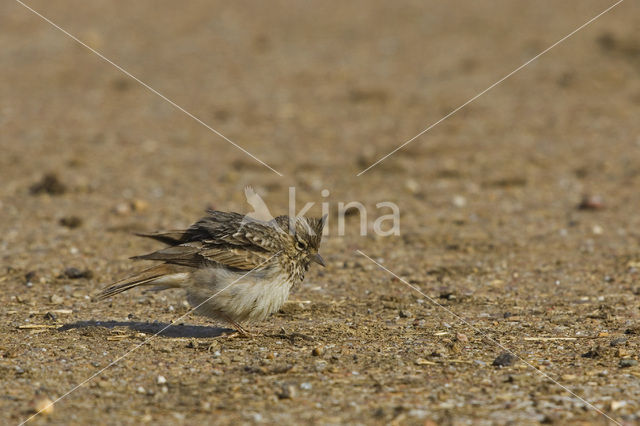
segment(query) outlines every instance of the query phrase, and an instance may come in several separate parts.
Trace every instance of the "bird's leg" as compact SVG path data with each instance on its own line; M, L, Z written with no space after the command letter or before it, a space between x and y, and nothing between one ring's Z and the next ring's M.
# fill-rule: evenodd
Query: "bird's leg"
M240 337L246 338L250 338L255 337L243 327L242 326L242 325L225 315L224 319L236 329L236 332L226 335L227 338Z
M255 337L238 323L234 321L230 323L235 327L237 331L235 334L241 336L239 337L247 338L251 338ZM232 335L228 336L231 337L231 336Z

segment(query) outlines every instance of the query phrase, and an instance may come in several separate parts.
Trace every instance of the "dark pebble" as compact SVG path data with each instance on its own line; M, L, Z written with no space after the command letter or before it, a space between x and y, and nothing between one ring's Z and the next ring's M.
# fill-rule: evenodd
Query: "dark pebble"
M590 196L588 195L583 197L579 205L578 204L578 209L583 210L598 210L604 208L604 204L602 198L599 196Z
M619 364L620 368L625 368L632 367L638 365L638 361L634 359L622 359Z
M66 268L64 272L65 276L71 279L87 278L91 278L94 276L93 275L92 271L88 270L80 270L76 268L72 267L68 267L70 268Z
M542 423L540 424L559 424L561 419L558 415L554 414L548 414L544 416L540 422Z
M373 413L373 417L379 419L381 419L385 417L385 413L384 408L378 407L380 408L375 409L375 410Z
M583 358L587 358L594 359L599 358L601 355L599 351L599 348L592 348L587 352L581 355Z
M448 300L452 300L456 299L456 294L452 292L446 291L441 293L440 292L439 298L442 299Z
M623 337L614 339L610 342L610 346L616 346L623 345L629 340L626 338Z
M31 194L37 194L46 193L52 195L59 195L65 193L67 189L65 185L61 182L55 173L48 173L38 182L32 185L30 189Z
M494 366L502 367L505 366L510 366L514 364L516 362L517 358L512 354L507 352L503 352L495 358L492 364Z
M67 216L69 217L64 217L59 220L59 224L68 228L72 229L80 227L82 224L82 219L76 216Z
M33 282L36 277L36 273L35 271L31 271L26 274L25 275L25 282L28 283Z
M618 40L609 32L604 32L597 38L597 42L603 50L608 51L616 49L618 46Z
M49 312L47 312L44 316L44 318L48 320L55 321L57 320L57 318L53 313Z
M291 399L295 398L296 394L296 390L294 386L290 385L285 385L284 387L283 385L281 392L276 396L281 399Z
M348 217L358 215L360 214L360 210L358 208L354 207L348 207L343 213L344 217Z

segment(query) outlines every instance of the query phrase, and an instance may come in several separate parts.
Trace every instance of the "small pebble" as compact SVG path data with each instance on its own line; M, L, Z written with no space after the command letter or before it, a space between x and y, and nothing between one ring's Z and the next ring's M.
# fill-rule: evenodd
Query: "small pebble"
M157 384L161 385L167 383L167 381L165 377L161 375L159 375L156 380Z
M295 398L296 394L296 391L294 386L290 385L287 385L283 386L281 391L278 395L278 398L283 399L291 399Z
M318 346L318 347L313 348L312 353L313 356L322 356L324 353L324 349L322 346Z
M36 273L35 271L31 271L26 274L25 275L25 281L27 285L27 286L31 286L36 277Z
M600 357L601 356L600 353L599 348L596 347L591 349L585 353L581 355L584 358L595 359Z
M627 338L621 337L619 338L614 339L610 342L610 346L615 346L624 345L628 340Z
M597 195L585 195L578 206L578 209L583 210L598 210L604 208L604 203L601 197Z
M466 206L467 202L466 198L460 195L457 195L453 197L452 204L456 207L461 208L465 206Z
M327 367L327 365L326 361L317 361L314 367L316 372L320 372L324 371Z
M33 411L40 414L49 415L53 413L54 409L53 401L47 397L43 395L38 395L33 401Z
M510 366L514 364L516 362L517 358L512 354L508 352L503 352L495 358L492 364L494 366L502 367L505 366Z
M132 201L131 202L131 208L135 211L140 212L144 211L148 208L148 204L147 202L143 200L136 199Z
M413 179L409 179L405 181L405 186L408 191L413 194L417 194L420 190L420 186L418 182Z
M60 195L66 192L67 188L59 179L55 173L49 173L44 175L40 181L34 184L30 188L30 192L35 195L45 193L52 195Z
M619 358L625 358L629 356L630 354L630 352L623 347L619 347L616 351L615 356Z
M457 298L456 294L450 291L444 291L440 293L439 298L447 300L453 300Z
M72 229L80 227L82 224L82 219L76 216L67 216L69 217L64 217L59 220L59 224L68 228Z
M136 389L137 393L144 394L146 393L146 391L144 387L140 386Z
M89 279L93 277L93 272L87 269L85 270L80 270L76 268L72 267L70 267L65 269L64 273L67 278L74 279L85 278Z
M611 401L610 407L611 411L615 411L627 405L627 401Z
M63 297L53 294L55 295L50 296L50 299L51 303L55 304L59 304L63 303L64 299Z
M121 215L122 216L127 215L131 212L131 208L129 204L125 203L120 203L115 206L113 210L117 215Z
M634 359L621 359L619 363L620 368L626 368L636 366L638 365L638 361Z
M635 325L625 330L625 334L632 335L640 335L640 325Z

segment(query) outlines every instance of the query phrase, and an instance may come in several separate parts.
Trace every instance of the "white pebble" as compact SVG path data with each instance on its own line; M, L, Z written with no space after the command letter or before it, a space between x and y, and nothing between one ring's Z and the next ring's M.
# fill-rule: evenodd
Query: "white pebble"
M453 205L459 208L460 208L464 207L467 203L467 202L466 198L460 195L455 195L457 196L454 196L452 201Z
M53 401L51 401L48 397L44 396L39 396L34 399L33 405L33 410L37 413L48 415L53 413L54 409Z

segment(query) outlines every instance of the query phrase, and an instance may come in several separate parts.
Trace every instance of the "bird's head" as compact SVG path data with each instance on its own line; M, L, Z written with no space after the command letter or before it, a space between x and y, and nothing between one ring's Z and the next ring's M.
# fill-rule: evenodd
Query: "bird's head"
M306 271L312 261L325 267L325 263L318 252L321 241L323 229L326 223L327 217L326 215L321 218L315 218L297 217L290 221L288 216L281 216L275 219L284 230L290 230L282 233L284 255L303 267Z

